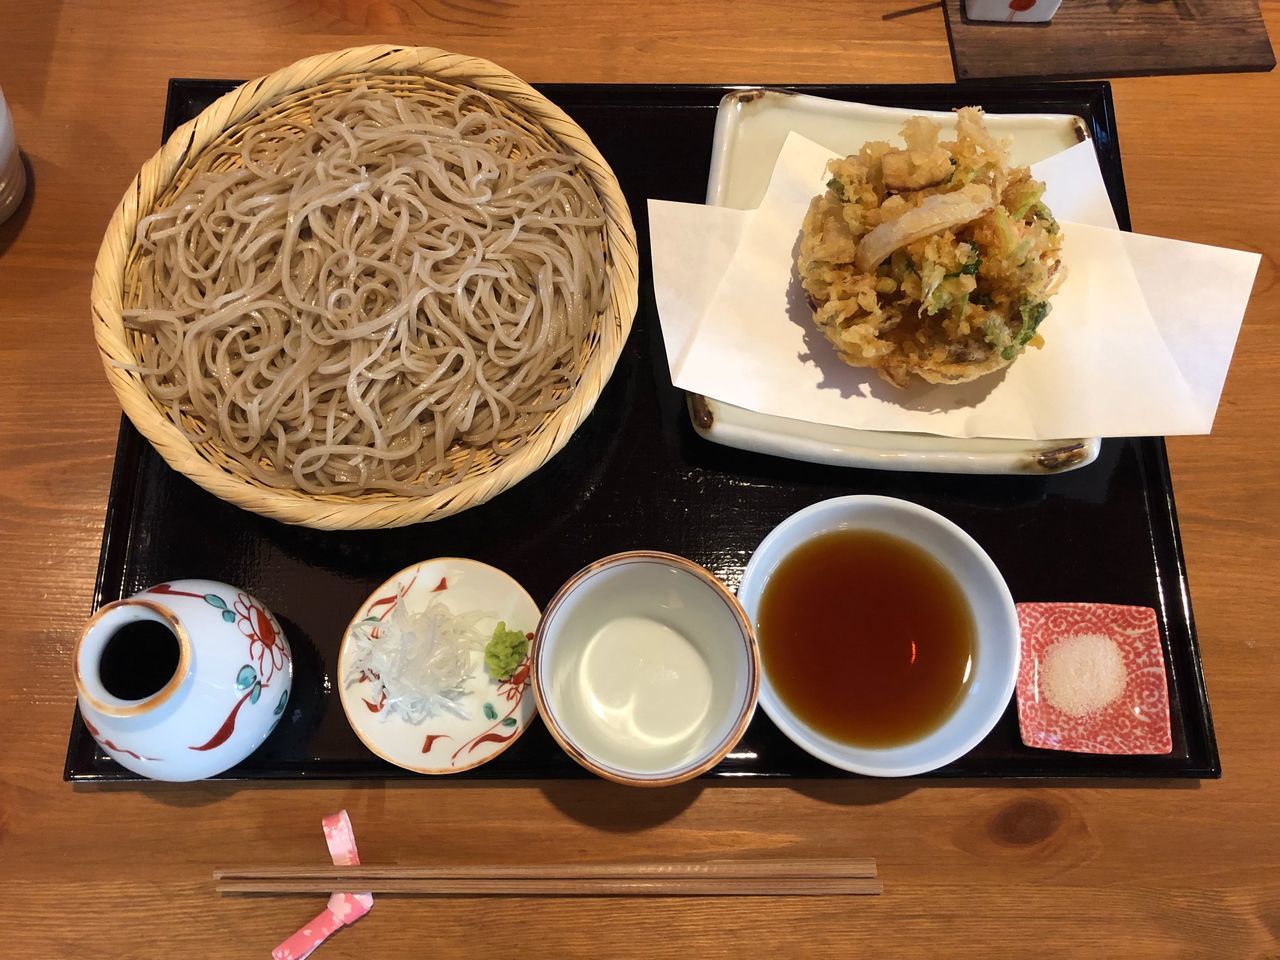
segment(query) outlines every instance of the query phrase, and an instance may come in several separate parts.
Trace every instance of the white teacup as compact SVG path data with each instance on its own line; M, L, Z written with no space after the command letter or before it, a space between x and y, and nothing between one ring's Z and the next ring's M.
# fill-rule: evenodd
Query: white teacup
M965 0L965 15L969 20L1020 23L1046 22L1052 19L1061 4L1061 0Z
M683 782L712 768L735 746L753 715L759 690L759 658L752 627L731 592L710 572L686 559L660 552L634 551L606 557L576 573L547 605L536 634L532 653L534 690L540 714L555 739L576 762L604 778L634 786L660 786Z

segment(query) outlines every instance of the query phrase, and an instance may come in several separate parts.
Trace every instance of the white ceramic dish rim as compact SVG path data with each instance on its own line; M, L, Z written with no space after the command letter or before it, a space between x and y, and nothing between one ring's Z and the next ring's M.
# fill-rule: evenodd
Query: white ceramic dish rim
M981 438L965 440L922 434L870 431L803 422L757 413L719 400L689 396L689 415L695 429L703 438L726 446L809 462L900 471L981 474L1044 474L1068 472L1094 463L1102 449L1100 437L1041 441L1021 441ZM951 112L836 101L781 89L745 88L728 93L721 101L716 118L706 199L707 205L728 205L726 182L735 162L741 124L739 105L756 100L769 101L784 110L788 104L827 108L834 112L866 113L895 121L918 115L949 120ZM1026 120L1072 126L1079 136L1089 136L1079 117L1067 114L1029 113L1025 114L992 114L989 118L994 128Z
M531 680L538 712L555 740L575 762L599 776L620 784L648 787L674 785L701 775L721 761L741 738L754 715L761 687L762 670L753 625L733 591L707 569L681 556L660 551L635 550L610 555L587 565L567 580L547 604L536 631L531 652ZM621 768L598 759L580 748L560 723L552 706L547 701L544 688L549 685L543 673L544 652L549 630L555 626L557 614L567 598L603 571L632 562L645 562L672 566L698 579L722 600L737 624L747 655L747 695L741 703L733 724L724 737L697 758L666 770L642 773Z
M895 762L894 757L934 738L953 723L958 709L943 725L920 741L905 746L886 748L861 748L840 744L812 730L789 711L775 694L762 661L759 705L786 737L811 755L842 770L875 777L907 777L920 775L944 766L967 754L989 734L1006 711L1016 689L1021 653L1020 633L1014 601L998 568L978 543L958 525L934 511L908 500L874 495L853 495L820 501L792 514L776 526L756 548L743 574L738 591L739 599L754 624L758 600L771 569L764 569L766 555L786 541L791 531L812 517L828 513L852 518L865 508L879 508L904 513L934 525L961 546L996 588L995 598L1000 608L1009 648L1007 669L990 701L991 708L957 746L918 763ZM825 530L838 529L839 523L832 523ZM916 544L932 553L925 544Z

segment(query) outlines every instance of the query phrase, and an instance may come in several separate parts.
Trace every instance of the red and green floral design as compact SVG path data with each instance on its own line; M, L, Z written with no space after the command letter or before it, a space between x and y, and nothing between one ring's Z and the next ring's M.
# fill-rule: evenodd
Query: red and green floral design
M249 654L251 659L256 658L259 673L265 686L271 679L276 671L284 668L289 659L289 655L284 646L280 632L272 616L259 604L245 593L239 593L234 605L237 627L249 640Z
M109 739L104 739L96 727L82 713L81 718L90 734L105 748L116 752L124 754L141 761L163 762L160 758L144 756L130 749L116 744Z
M290 658L280 630L271 614L260 604L246 593L238 592L232 605L216 593L199 593L175 589L171 583L160 583L146 592L163 596L180 596L200 599L219 611L223 621L235 624L240 633L249 640L248 655L251 662L243 665L236 675L236 689L243 692L223 723L205 743L188 747L195 751L210 751L225 743L234 732L236 718L245 703L256 704L278 670L284 669ZM274 715L279 716L286 706L288 691L284 690L274 710Z
M181 596L201 599L221 612L222 619L229 623L235 622L237 614L229 608L227 602L221 597L213 593L204 594L192 592L177 590L169 583L162 583L152 587L145 592L167 596Z
M520 706L527 689L530 671L530 662L527 656L520 666L510 678L499 682L497 692L509 705L505 714L500 719L497 710L489 701L485 703L483 709L485 717L493 722L491 726L462 745L451 757L451 762L457 762L461 754L465 752L468 756L484 743L504 743L516 737L518 722L514 715Z
M238 670L235 689L245 691L232 709L222 725L207 742L201 745L188 747L192 750L205 751L214 749L228 740L234 731L236 717L246 701L251 704L257 703L263 690L270 686L260 679L258 673L251 664L245 664ZM277 716L282 713L287 701L287 689L282 694L273 712Z

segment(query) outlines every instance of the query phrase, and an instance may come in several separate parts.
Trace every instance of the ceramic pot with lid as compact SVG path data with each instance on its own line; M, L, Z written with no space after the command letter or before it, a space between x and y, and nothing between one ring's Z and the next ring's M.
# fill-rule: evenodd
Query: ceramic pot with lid
M275 617L260 601L242 590L218 581L189 579L161 583L128 598L103 606L88 623L77 645L74 658L79 707L89 732L108 755L132 772L157 780L188 781L213 776L239 763L264 741L286 709L292 681L292 660L289 645Z

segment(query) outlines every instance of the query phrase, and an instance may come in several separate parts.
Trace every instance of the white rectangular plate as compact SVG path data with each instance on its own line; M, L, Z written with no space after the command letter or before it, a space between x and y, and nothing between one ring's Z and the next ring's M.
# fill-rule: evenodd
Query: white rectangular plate
M806 461L866 468L954 473L1031 473L1062 472L1091 464L1101 450L1099 438L1040 441L948 438L935 435L847 429L761 414L708 398L689 395L689 413L696 431L705 438L723 445ZM897 141L903 122L912 115L930 116L946 127L954 127L953 113L873 106L763 89L730 92L721 102L715 130L706 203L740 209L755 209L763 196L783 142L793 130L837 152L852 154L870 140ZM1088 138L1088 130L1078 117L1058 114L990 114L986 123L995 134L1012 138L1011 161L1019 165L1035 163Z

